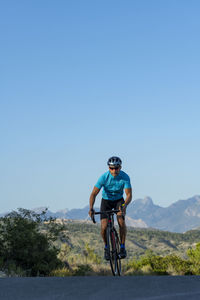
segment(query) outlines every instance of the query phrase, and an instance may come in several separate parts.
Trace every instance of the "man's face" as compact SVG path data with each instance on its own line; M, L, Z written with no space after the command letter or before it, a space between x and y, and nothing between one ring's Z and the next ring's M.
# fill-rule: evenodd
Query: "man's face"
M110 166L112 167L109 167L109 170L112 176L116 177L119 173L121 169L121 166L117 167L118 166L114 167Z

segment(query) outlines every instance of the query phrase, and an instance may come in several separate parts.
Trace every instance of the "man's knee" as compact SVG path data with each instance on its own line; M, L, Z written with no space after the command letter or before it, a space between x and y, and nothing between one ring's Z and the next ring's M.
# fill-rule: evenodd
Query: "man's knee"
M117 216L118 225L122 228L126 227L125 220L125 218L124 217L120 215L121 216Z
M108 222L107 219L102 219L101 222L101 230L104 231L106 230Z

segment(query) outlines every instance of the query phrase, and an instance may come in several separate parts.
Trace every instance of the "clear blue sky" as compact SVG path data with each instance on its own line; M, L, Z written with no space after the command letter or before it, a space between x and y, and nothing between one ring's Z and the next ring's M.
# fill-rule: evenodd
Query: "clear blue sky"
M196 0L165 0L86 1L48 0L11 1L0 1L0 171L0 212L22 207L29 208L48 206L50 210L83 207L87 205L90 193L99 176L107 170L106 161L112 155L119 155L123 161L123 170L130 175L134 192L133 199L151 196L155 204L166 206L180 199L186 199L200 193L199 179L200 161L199 155L200 143L200 37L200 2ZM95 204L100 204L100 195Z

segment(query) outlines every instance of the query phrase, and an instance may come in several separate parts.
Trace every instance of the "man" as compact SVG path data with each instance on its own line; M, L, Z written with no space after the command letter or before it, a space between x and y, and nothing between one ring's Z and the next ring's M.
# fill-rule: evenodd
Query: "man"
M119 226L120 238L121 242L120 253L121 258L125 258L126 256L125 242L126 236L126 226L124 217L126 213L126 208L132 199L132 190L129 176L125 172L121 171L122 160L118 157L114 156L109 159L107 163L109 170L101 176L94 187L89 199L90 207L89 213L90 218L94 212L93 208L97 194L99 193L101 188L103 187L102 196L101 207L101 211L105 211L113 209L120 209L120 212L117 213L117 218ZM101 215L101 233L105 246L104 255L106 260L109 260L109 252L106 237L106 230L108 221L106 215ZM125 190L126 197L124 201L123 194ZM121 208L123 205L123 211Z

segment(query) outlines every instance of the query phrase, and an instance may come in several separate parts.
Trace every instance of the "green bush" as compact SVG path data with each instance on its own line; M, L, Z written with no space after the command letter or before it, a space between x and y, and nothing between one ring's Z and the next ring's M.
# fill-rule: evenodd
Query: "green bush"
M189 260L191 264L191 273L195 275L200 275L200 243L197 244L195 249L189 249L187 252L187 254L189 258Z
M65 267L56 269L51 271L50 274L50 276L60 277L75 276L83 276L94 275L95 273L92 268L89 264L80 264L82 265L77 265L73 268L69 268L71 269Z
M102 260L100 256L99 255L95 253L94 249L90 247L88 243L85 244L85 250L84 248L83 255L85 256L86 262L89 261L91 263L100 264Z
M84 265L78 265L73 274L75 276L86 276L91 274L92 271L93 273L93 271L92 267L88 264Z
M191 269L191 261L187 260L185 260L175 255L170 255L163 257L155 254L151 252L147 252L146 255L137 260L134 259L128 263L127 268L129 275L132 271L132 273L141 274L146 273L144 274L167 275L187 275L192 274Z
M4 217L0 218L0 258L1 268L5 270L10 274L12 270L17 273L20 269L19 273L28 276L46 276L54 269L62 265L61 261L57 257L58 250L52 245L52 241L55 240L58 230L58 226L53 221L53 219L46 219L46 211L44 211L40 214L22 208L9 214ZM40 231L40 227L42 226L45 220L50 226L50 234L48 235Z
M73 276L74 274L73 270L67 269L69 268L63 267L65 268L61 268L51 271L50 276L61 277Z

